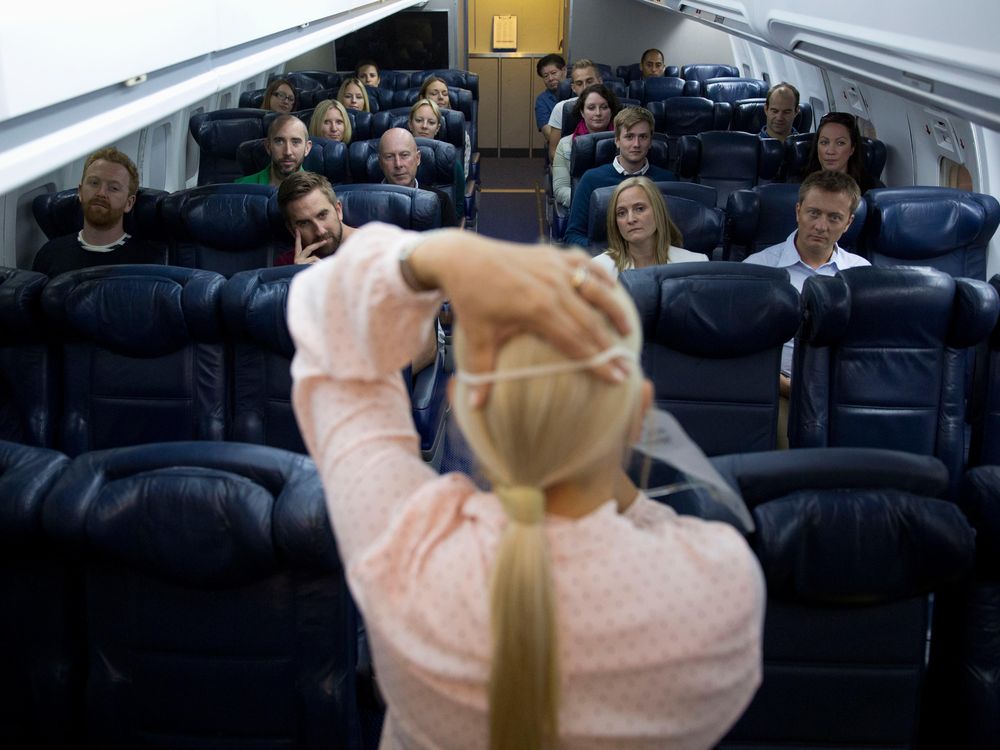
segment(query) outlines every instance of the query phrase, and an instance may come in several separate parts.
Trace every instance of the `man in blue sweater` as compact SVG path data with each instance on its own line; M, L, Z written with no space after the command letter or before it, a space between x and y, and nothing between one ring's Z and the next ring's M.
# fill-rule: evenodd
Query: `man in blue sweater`
M651 147L654 122L653 116L647 109L639 107L628 107L621 110L614 120L615 130L615 142L619 153L611 163L588 170L573 190L568 227L565 237L565 243L588 247L588 214L591 195L596 188L617 185L628 177L644 175L656 182L677 180L673 172L650 163L646 157Z

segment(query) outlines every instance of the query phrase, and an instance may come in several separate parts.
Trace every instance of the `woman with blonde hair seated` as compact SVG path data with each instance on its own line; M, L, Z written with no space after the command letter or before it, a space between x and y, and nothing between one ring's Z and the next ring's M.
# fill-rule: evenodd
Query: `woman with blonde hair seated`
M662 195L656 185L646 176L628 178L619 184L612 195L606 219L608 250L595 258L593 262L615 276L625 270L669 263L709 261L708 255L689 251L683 248L683 236L671 218Z
M418 101L427 100L434 103L439 109L453 109L447 84L444 80L436 76L429 76L420 87L418 95ZM464 179L468 180L470 172L471 146L471 140L467 129L464 135L464 150L463 169Z
M653 393L639 366L640 324L627 294L582 253L501 242L456 229L420 234L373 222L354 232L335 255L294 278L289 295L288 320L295 343L293 403L302 434L324 482L331 521L352 593L364 617L387 710L381 747L540 750L544 748L710 748L748 704L759 682L764 591L761 570L741 534L729 525L681 516L636 491L621 471L623 452L639 430ZM483 492L464 474L439 475L422 461L401 369L421 347L444 298L450 299L456 322L456 372L449 394L456 418L492 489Z
M411 106L408 119L408 128L415 137L435 138L441 127L441 113L436 103L428 99L419 99Z
M327 99L317 103L310 121L309 132L311 136L324 138L349 144L352 137L352 129L351 122L345 107L341 102Z
M344 80L339 89L336 99L348 109L352 109L365 112L371 112L368 93L364 84L360 79L352 77Z

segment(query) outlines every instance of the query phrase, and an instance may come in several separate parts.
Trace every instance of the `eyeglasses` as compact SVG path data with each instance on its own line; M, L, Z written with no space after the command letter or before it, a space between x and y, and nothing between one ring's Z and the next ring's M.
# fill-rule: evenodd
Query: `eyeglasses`
M272 98L278 98L280 101L288 103L289 102L294 102L294 95L290 95L278 92L272 94Z

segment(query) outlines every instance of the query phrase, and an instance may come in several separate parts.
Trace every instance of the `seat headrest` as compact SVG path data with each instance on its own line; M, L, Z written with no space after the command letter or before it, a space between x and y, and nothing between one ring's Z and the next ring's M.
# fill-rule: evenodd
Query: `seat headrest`
M276 189L268 185L221 183L178 191L164 198L161 205L161 216L173 239L192 241L222 250L235 252L268 244L276 240L287 241L287 231L277 209L274 197Z
M6 555L17 549L36 548L42 538L42 508L49 490L69 464L69 458L56 451L0 440L0 542Z
M49 278L44 274L7 268L0 268L0 338L4 345L12 345L23 344L44 339L47 331L42 312L41 296Z
M752 98L766 97L768 85L765 81L757 79L724 77L708 79L702 82L701 95L713 101L725 101L731 103L740 100Z
M684 96L658 103L652 101L649 106L652 113L664 132L672 136L695 135L708 131L728 129L731 117L732 107L728 102L713 102L706 98L694 96Z
M295 348L288 329L286 316L288 288L293 277L308 267L303 265L293 265L266 269L255 269L236 273L225 284L222 295L222 308L227 330L236 335L290 359L294 354Z
M957 278L955 289L955 302L951 326L947 340L949 346L963 348L975 345L984 340L995 328L1000 308L1000 298L995 288L986 282L972 279Z
M438 196L425 190L384 184L358 184L338 186L336 193L342 204L344 223L353 227L359 227L372 221L378 221L417 231L421 231L440 227L440 209Z
M696 184L670 181L656 183L663 197L668 213L682 233L686 250L710 254L721 241L724 225L724 217L721 210L715 208L716 192L713 187ZM607 244L606 223L610 201L617 186L608 186L595 189L592 193L588 207L588 238L593 249Z
M685 81L678 77L664 77L645 78L632 83L637 84L634 89L630 85L630 92L635 91L631 95L645 103L655 101L662 101L683 95Z
M1000 485L1000 466L980 466L969 470L963 475L959 502L962 509L977 532L976 554L977 570L994 581L1000 574L1000 505L997 501L997 489Z
M34 218L45 235L49 239L77 233L83 228L83 214L77 189L69 189L53 193L47 193L36 196L32 202L32 210ZM158 213L159 202L169 193L161 190L140 187L137 191L135 203L132 208L123 218L123 226L125 231L135 236L153 239L159 238L161 231Z

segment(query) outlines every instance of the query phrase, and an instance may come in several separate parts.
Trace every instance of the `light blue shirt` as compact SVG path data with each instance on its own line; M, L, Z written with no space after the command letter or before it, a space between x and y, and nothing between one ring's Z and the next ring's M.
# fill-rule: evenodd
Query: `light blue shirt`
M829 261L815 269L803 262L795 245L796 230L782 243L771 246L746 258L743 262L778 268L783 268L788 271L791 283L800 294L807 279L813 276L834 276L838 271L848 268L870 265L869 261L858 255L846 251L835 244L833 252ZM781 361L781 372L789 376L792 368L794 339L784 342Z

